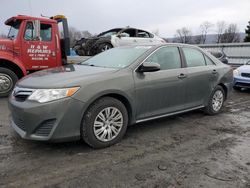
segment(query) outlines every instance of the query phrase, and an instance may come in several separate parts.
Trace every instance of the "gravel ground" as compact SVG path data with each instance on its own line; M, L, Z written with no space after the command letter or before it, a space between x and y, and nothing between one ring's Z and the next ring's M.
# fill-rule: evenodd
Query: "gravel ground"
M250 187L250 90L240 92L233 92L225 105L222 113L216 116L207 116L200 110L176 116L130 126L124 139L119 143L109 148L98 150L91 149L84 143L80 142L53 144L22 140L10 127L8 117L7 99L0 99L0 187L104 187L208 187L229 187L236 188Z

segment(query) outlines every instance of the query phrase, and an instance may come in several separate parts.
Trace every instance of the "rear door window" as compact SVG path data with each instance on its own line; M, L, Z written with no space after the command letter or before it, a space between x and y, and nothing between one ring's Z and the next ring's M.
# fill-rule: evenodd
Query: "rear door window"
M195 49L191 48L189 48L185 47L184 49L183 47L183 50L185 57L187 65L187 67L192 67L205 66L206 64L203 54L199 51Z

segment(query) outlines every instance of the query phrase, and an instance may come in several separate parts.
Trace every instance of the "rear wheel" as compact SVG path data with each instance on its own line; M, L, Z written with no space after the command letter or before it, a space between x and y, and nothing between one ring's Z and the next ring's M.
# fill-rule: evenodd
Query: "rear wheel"
M208 114L211 115L218 114L221 110L225 100L225 93L224 89L220 86L218 84L218 87L217 85L210 96L209 101L207 106L206 106L204 111Z
M120 141L124 135L126 131L128 122L128 114L126 108L121 101L114 98L109 97L105 97L100 99L93 103L86 113L83 118L81 130L81 134L84 141L89 145L94 148L102 148L110 146Z
M18 78L14 72L8 69L4 68L0 68L0 97L4 97L8 96L13 89L14 88L16 81L17 83Z

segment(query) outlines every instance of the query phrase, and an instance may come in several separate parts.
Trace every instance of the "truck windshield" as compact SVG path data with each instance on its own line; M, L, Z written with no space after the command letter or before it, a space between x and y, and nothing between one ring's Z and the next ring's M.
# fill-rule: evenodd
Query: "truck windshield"
M151 46L136 46L134 47L126 47L114 48L101 53L81 63L83 65L93 66L111 68L115 68L120 69L128 66L131 64L138 58L151 48Z
M8 34L8 38L15 39L17 37L18 33L21 23L21 21L19 20L17 20L13 22L11 26Z

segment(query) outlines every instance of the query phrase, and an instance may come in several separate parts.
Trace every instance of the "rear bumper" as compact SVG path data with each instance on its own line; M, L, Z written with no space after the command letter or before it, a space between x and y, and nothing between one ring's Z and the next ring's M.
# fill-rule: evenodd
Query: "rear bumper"
M9 104L9 108L11 112L10 121L13 128L22 138L30 140L47 141L56 142L67 141L71 141L80 139L80 131L81 123L83 112L82 112L84 104L76 99L69 98L42 104L36 102L28 101L20 102L10 99Z

